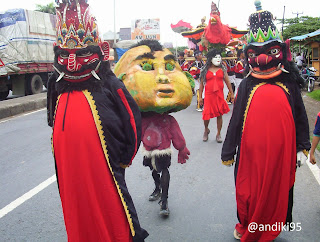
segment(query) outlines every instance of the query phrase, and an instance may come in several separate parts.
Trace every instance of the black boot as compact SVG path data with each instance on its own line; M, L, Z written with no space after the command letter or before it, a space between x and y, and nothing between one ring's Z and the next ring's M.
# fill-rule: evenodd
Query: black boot
M162 216L169 216L170 212L168 206L168 201L166 200L160 200L159 205L160 203L160 213L158 213Z
M160 175L156 172L158 171L153 170L152 172L152 176L154 180L155 184L155 189L151 195L149 197L149 201L154 201L158 200L161 196L161 190L160 179Z
M158 188L157 187L149 197L149 201L154 201L158 200L161 196L161 190Z
M161 184L162 190L161 201L159 202L160 206L160 215L164 216L168 216L170 212L169 213L168 204L168 194L170 178L170 174L168 169L164 169L162 172L161 179Z

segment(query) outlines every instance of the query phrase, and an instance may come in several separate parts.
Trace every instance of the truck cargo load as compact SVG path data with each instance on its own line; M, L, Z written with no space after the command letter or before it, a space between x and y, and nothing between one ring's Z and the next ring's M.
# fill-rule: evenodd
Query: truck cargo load
M12 9L0 14L0 99L4 99L8 94L10 89L16 95L21 95L32 94L41 92L48 79L48 75L53 71L53 63L54 59L53 46L56 37L55 28L55 16L51 14L41 12L22 9Z

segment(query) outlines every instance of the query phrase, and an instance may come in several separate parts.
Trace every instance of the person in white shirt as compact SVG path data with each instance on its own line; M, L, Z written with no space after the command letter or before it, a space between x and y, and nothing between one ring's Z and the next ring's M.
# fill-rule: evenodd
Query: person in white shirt
M304 59L302 55L299 53L297 53L296 59L296 63L299 69L301 69L303 64Z

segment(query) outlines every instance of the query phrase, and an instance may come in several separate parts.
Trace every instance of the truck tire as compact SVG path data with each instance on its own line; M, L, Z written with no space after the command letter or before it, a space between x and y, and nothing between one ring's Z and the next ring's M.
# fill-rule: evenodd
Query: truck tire
M37 94L42 92L43 90L43 82L41 76L37 74L33 75L32 75L30 79L28 77L27 84L27 88L28 94Z
M0 93L0 100L5 100L7 98L9 94L9 90L1 92Z

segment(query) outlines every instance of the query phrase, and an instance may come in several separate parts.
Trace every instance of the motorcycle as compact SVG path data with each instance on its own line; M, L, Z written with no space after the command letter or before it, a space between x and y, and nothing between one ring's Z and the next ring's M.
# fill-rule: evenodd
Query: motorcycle
M314 67L305 67L301 70L300 74L301 76L304 80L304 86L308 92L312 92L314 88L315 82L316 80L315 75L317 71Z

